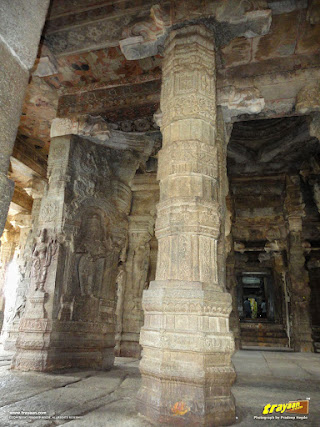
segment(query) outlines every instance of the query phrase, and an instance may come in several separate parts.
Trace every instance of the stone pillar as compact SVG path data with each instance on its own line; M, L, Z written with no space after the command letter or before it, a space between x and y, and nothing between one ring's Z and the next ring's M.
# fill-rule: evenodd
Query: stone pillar
M23 247L21 247L18 266L19 266L19 280L16 295L15 307L2 332L2 338L4 349L8 351L12 351L16 349L16 342L18 335L20 321L24 313L26 304L26 297L30 283L31 270L32 264L32 254L34 242L38 232L39 216L41 200L44 194L47 184L45 180L38 177L33 177L35 178L28 183L28 187L24 189L33 198L33 202L31 215L28 215L30 222L24 232L27 233Z
M290 300L291 306L291 314L292 326L291 330L292 344L295 351L309 352L313 350L311 331L311 324L309 303L310 299L310 292L308 271L305 268L305 260L302 236L302 219L305 215L304 206L300 186L300 180L299 176L288 176L286 184L286 191L285 208L288 226L288 252L289 264L288 269L291 285L291 296Z
M34 64L38 48L40 36L50 0L31 0L25 3L18 0L2 0L0 6L0 57L1 63L0 86L0 96L1 100L0 111L0 235L2 234L5 224L9 207L13 195L14 183L6 177L20 119L25 90L28 83L29 71Z
M134 179L132 185L133 198L131 210L129 218L128 243L128 249L127 260L125 264L126 278L124 293L124 300L122 318L122 324L120 354L126 357L135 357L139 358L141 354L141 347L139 343L140 331L143 324L142 295L144 289L149 285L148 276L152 266L150 263L152 254L151 241L154 235L155 212L156 204L159 199L159 185L154 174L137 174Z
M24 315L20 322L16 353L11 364L13 369L47 371L62 368L76 367L80 368L107 369L113 365L115 340L115 321L116 281L121 250L125 245L128 226L127 218L131 203L131 191L129 185L141 161L141 157L136 153L128 150L118 151L73 135L51 138L50 150L48 162L48 190L41 202L38 237L33 247L32 256L31 281Z
M1 239L0 256L0 329L2 330L4 322L5 312L5 304L6 306L5 297L5 293L6 275L8 267L10 263L13 259L18 245L19 237L19 232L7 221L6 227Z
M138 409L141 414L158 423L203 425L207 426L232 424L235 420L235 407L231 389L235 374L231 361L234 345L233 335L229 330L229 317L231 310L231 296L226 292L225 281L221 279L218 257L218 242L220 233L221 217L219 194L220 182L217 145L221 142L217 135L215 71L215 59L213 34L203 26L195 25L172 31L167 39L163 67L163 84L161 96L163 147L159 154L158 178L160 182L160 202L157 209L156 232L159 245L156 278L144 292L143 299L145 322L140 335L140 342L143 347L143 355L140 365L142 383L138 397Z
M240 324L238 308L237 282L235 272L235 262L234 243L232 233L232 220L235 214L234 207L233 195L229 187L228 195L225 195L226 210L225 227L224 233L226 274L226 287L232 298L232 310L230 316L230 329L233 333L235 342L235 349L237 350L241 348L241 339ZM225 178L228 183L228 179L225 165ZM229 134L231 136L231 130ZM225 157L226 159L226 152Z

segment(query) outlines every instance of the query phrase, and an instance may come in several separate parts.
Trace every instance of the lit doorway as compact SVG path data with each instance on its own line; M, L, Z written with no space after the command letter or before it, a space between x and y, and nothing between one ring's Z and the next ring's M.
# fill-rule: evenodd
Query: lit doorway
M274 290L271 272L243 272L238 275L237 297L238 295L238 307L239 317L241 321L260 322L274 322L275 317L274 314Z

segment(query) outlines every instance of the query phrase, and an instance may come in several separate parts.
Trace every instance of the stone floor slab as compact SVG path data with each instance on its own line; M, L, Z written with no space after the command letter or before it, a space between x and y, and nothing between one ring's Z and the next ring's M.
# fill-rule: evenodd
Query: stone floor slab
M0 427L32 426L37 427L53 427L63 425L70 427L151 427L151 424L136 413L136 397L140 384L139 361L131 358L117 358L113 369L109 371L75 370L61 371L54 374L24 373L9 370L7 366L0 369ZM253 416L260 416L265 404L285 403L293 400L310 398L310 414L308 420L303 421L303 425L318 426L320 417L320 355L297 353L289 354L258 351L239 351L232 357L237 373L237 380L232 390L237 403L237 425L244 427L257 426L257 422L267 426L297 426L297 421L285 420L280 421L270 420L266 422L255 420ZM11 411L46 411L47 418L51 415L51 419L33 419L29 418L17 419L10 419Z

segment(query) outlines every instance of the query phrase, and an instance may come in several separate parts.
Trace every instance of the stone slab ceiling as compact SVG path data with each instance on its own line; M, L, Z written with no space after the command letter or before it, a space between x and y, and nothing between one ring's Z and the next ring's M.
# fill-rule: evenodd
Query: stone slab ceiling
M150 11L156 2L149 0L52 0L37 59L23 110L19 132L45 158L48 152L50 137L50 122L56 115L63 117L88 113L101 115L111 122L118 122L146 118L150 120L159 105L161 83L162 51L161 45L153 56L132 60L126 59L119 45L120 40L133 36L141 36L145 39L159 36L152 26ZM255 113L257 118L276 117L294 114L295 100L298 92L306 83L320 78L320 25L317 19L319 6L305 0L241 2L196 0L191 2L162 1L164 26L183 22L203 16L209 26L215 30L217 35L217 74L218 102L228 109L236 108L227 118L233 121L246 119L246 114L256 111L249 106L258 99L264 101L264 107ZM248 95L248 90L253 91L254 95Z
M229 174L235 176L252 174L269 175L273 173L279 173L292 172L299 173L304 161L320 153L319 141L314 137L310 136L309 127L310 118L306 116L289 117L261 120L255 120L239 122L234 124L233 129L228 147L228 166Z

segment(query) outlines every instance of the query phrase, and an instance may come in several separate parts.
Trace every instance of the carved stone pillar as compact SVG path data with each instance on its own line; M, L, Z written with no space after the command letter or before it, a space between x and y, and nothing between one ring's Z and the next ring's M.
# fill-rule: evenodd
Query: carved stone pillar
M162 423L204 425L208 426L232 424L235 420L235 407L230 388L236 376L230 359L234 349L233 335L229 330L229 315L231 311L231 296L226 292L225 281L221 279L218 257L218 243L221 221L219 188L220 182L217 145L221 142L217 135L215 71L215 59L213 34L201 25L185 27L171 32L166 42L163 69L163 84L161 96L163 147L159 154L158 178L160 182L160 202L157 209L156 232L159 246L156 278L144 292L143 299L145 322L140 335L140 342L143 347L143 355L140 365L142 384L138 397L138 411L155 422Z
M305 352L313 351L311 332L310 310L309 306L310 296L309 278L307 270L305 268L305 260L302 236L302 219L305 215L304 208L300 186L300 180L299 176L287 176L286 191L285 208L287 216L289 236L288 237L288 251L289 265L288 269L291 285L291 312L292 326L291 330L292 342L294 350Z
M235 264L236 262L235 257L234 246L234 242L231 230L232 228L232 219L234 216L234 208L233 195L230 189L228 196L226 199L227 213L225 234L226 242L226 285L227 289L230 293L232 298L232 310L230 316L230 328L234 335L235 345L235 349L237 350L241 348L241 339L240 324L238 308L238 295L237 282L235 270Z
M1 62L0 91L1 104L0 109L0 235L2 235L14 189L14 183L6 177L20 119L23 99L29 76L29 71L33 66L36 56L41 32L46 16L49 0L34 0L28 3L28 7L23 6L19 0L1 1L0 8L1 21L0 26L0 58Z
M134 179L132 185L133 198L132 202L132 206L129 218L128 243L128 249L127 260L125 265L126 279L124 294L123 317L120 352L121 356L130 357L140 357L141 353L141 347L139 343L140 330L143 325L142 294L147 285L149 285L148 278L149 272L151 268L150 262L151 258L151 240L154 235L155 212L156 204L159 198L159 185L154 174L137 174Z
M6 302L5 299L5 292L6 276L8 267L14 256L18 245L19 239L19 233L8 221L5 230L1 238L0 257L0 328L2 329L4 323L5 309Z
M228 181L226 160L227 156L227 144L231 136L232 126L229 125L225 132L222 132L223 128L223 123L220 110L218 108L218 136L221 142L218 145L220 154L219 158L220 176L220 181L224 181L220 185L220 198L223 209L221 233L219 242L220 254L220 260L221 280L225 280L227 292L230 292L232 299L232 310L230 314L230 330L233 332L235 344L235 349L238 350L241 346L239 313L238 312L237 282L235 274L235 267L234 244L232 233L232 219L235 215L233 197Z
M111 367L114 359L115 331L115 287L120 253L127 236L127 216L129 212L131 200L131 191L129 185L141 160L141 156L130 150L117 151L76 136L70 135L51 139L48 167L49 188L41 203L39 222L39 236L33 247L32 256L31 283L29 290L25 312L21 321L16 353L11 367L22 370L37 370L41 371L72 367L107 369Z
M4 349L10 351L15 350L16 341L18 336L20 321L24 313L26 304L26 297L30 283L30 279L32 263L32 254L34 242L38 232L39 215L41 200L44 194L47 185L46 180L36 177L28 183L28 187L24 189L33 198L33 202L31 216L29 215L30 224L28 224L29 228L24 232L27 233L25 242L20 252L19 261L19 272L18 287L16 293L15 307L2 332L2 338Z

